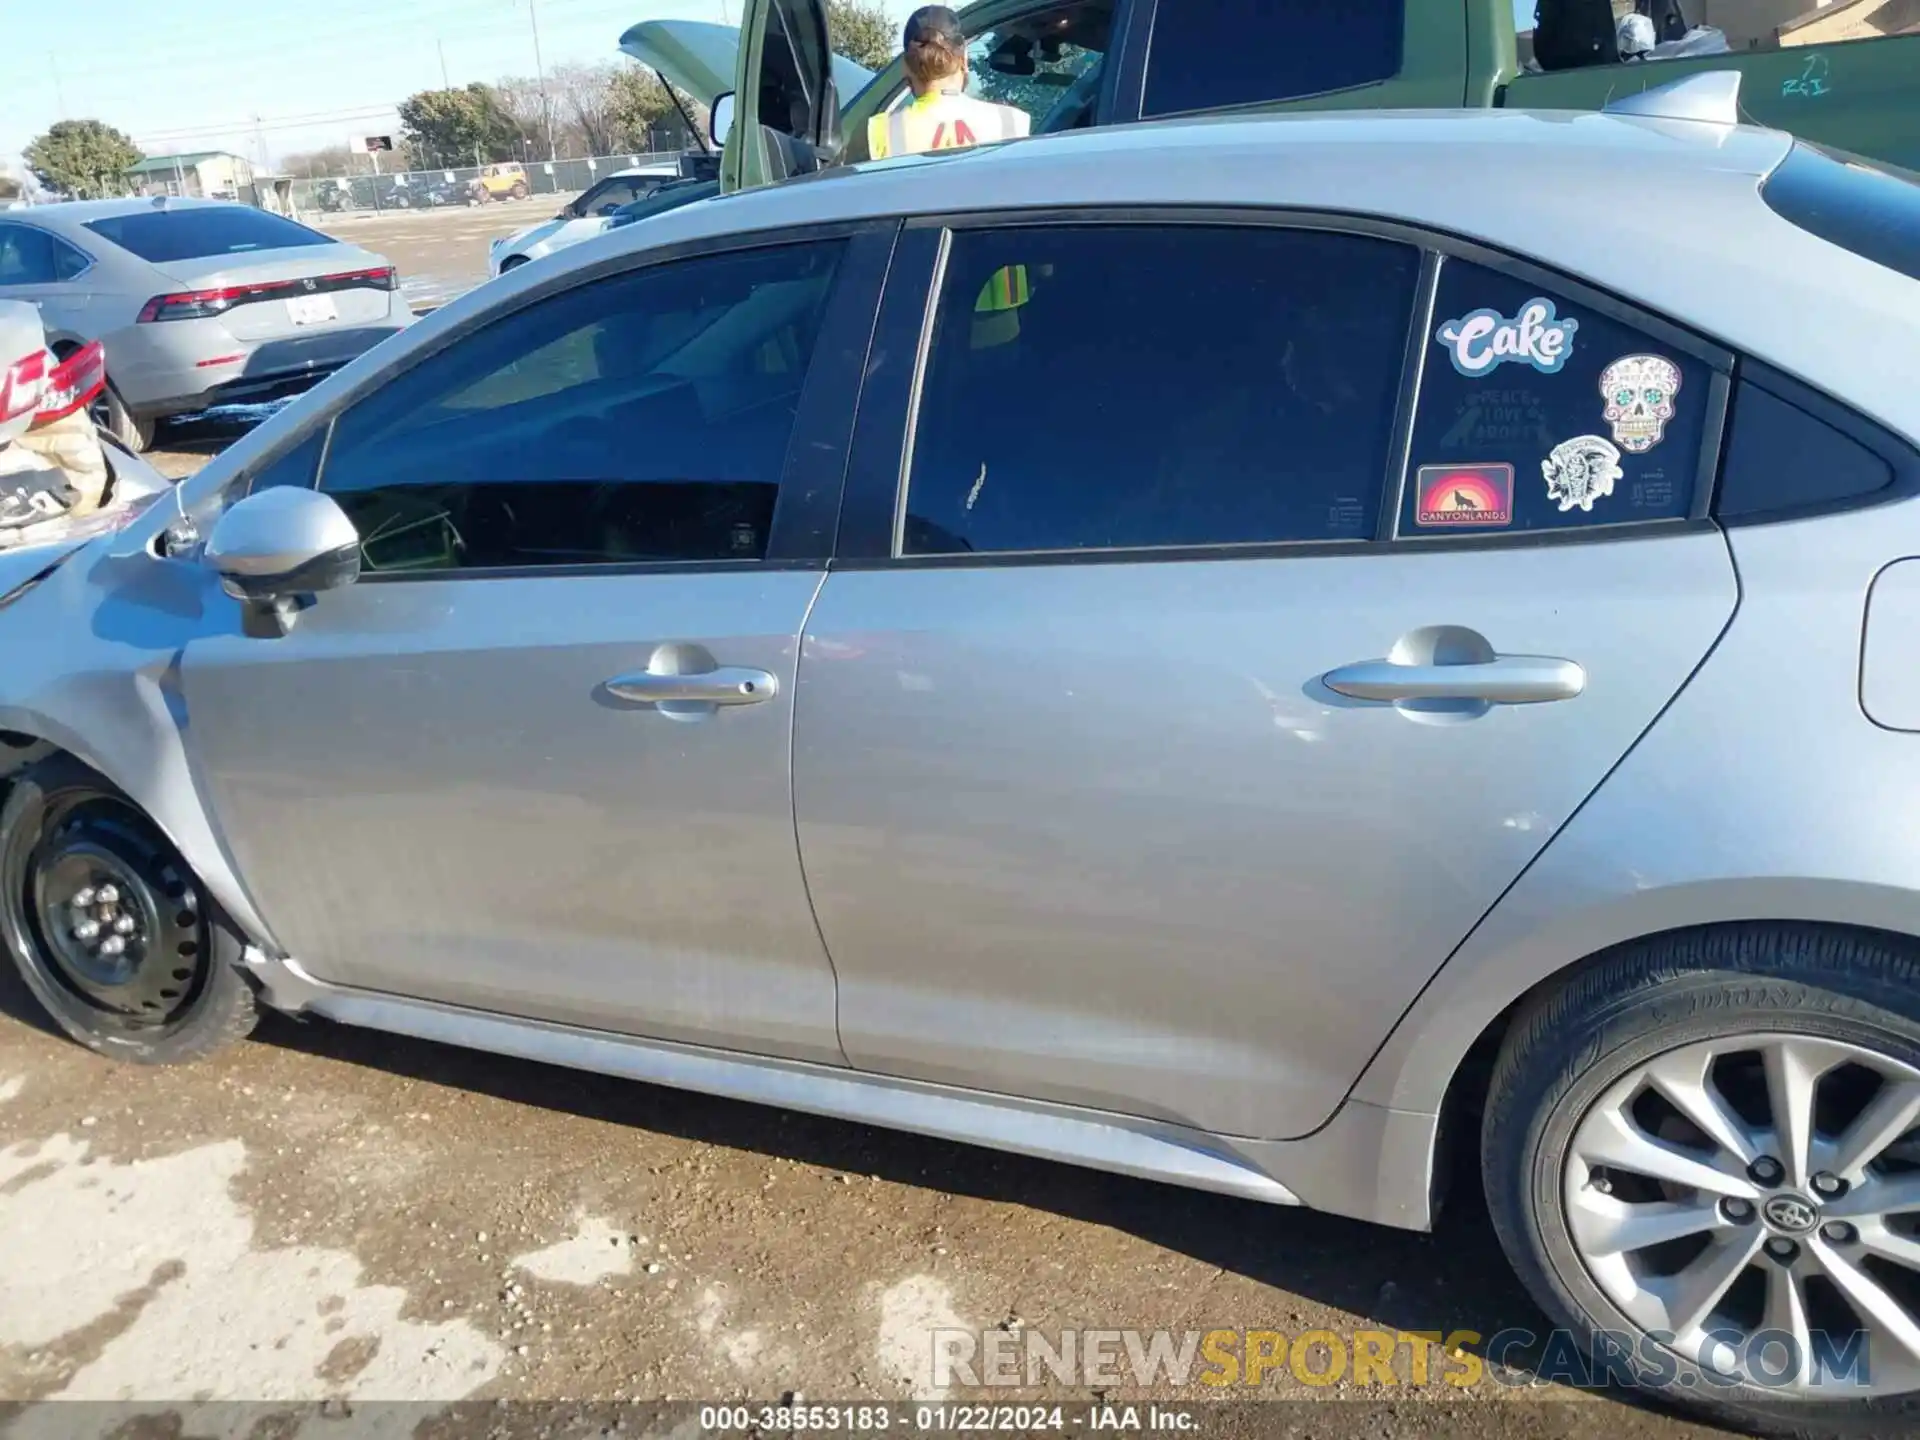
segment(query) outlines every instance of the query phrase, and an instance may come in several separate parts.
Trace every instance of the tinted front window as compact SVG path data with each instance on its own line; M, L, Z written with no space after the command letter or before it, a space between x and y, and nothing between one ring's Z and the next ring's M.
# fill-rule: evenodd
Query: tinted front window
M1186 0L1160 4L1154 17L1144 97L1144 113L1150 116L1310 96L1392 78L1401 68L1405 0Z
M1920 175L1798 142L1763 185L1762 196L1773 210L1798 227L1908 277L1920 280Z
M1539 286L1465 261L1448 259L1442 270L1427 353L1399 533L1403 536L1541 530L1685 517L1691 505L1712 388L1709 367L1665 342Z
M8 224L0 226L0 286L47 284L56 281L55 242L46 232L26 226Z
M954 236L916 431L904 536L909 554L1058 550L1362 539L1371 537L1384 476L1419 258L1413 248L1382 240L1296 229L1128 226L995 229Z
M359 526L368 571L411 571L657 561L754 560L765 555L791 428L842 246L828 241L684 261L589 284L505 317L411 370L337 421L320 482Z
M335 244L331 238L287 219L243 205L142 211L88 222L86 228L112 243L152 263L161 263L270 250Z

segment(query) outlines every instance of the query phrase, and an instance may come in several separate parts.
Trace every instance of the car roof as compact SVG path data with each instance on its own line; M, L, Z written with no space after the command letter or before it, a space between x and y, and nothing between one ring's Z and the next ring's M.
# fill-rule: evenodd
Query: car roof
M101 219L148 212L157 209L154 196L85 201L69 201L32 207L32 219L51 229L63 229ZM238 209L236 202L188 198L166 197L166 210L211 209Z
M568 252L567 266L603 264L610 256L726 234L886 216L1086 207L1273 207L1395 220L1513 251L1644 305L1835 393L1920 443L1920 402L1909 378L1920 371L1920 285L1814 236L1776 215L1760 198L1760 183L1791 150L1792 136L1763 129L1600 112L1450 111L1321 112L1200 118L1077 131L1000 145L839 168L656 216Z

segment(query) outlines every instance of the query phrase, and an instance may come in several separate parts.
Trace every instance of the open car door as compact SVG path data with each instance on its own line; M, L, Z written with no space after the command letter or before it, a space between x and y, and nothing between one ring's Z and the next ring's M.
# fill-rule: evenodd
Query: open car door
M739 67L742 33L738 28L707 22L680 20L641 21L621 35L619 49L710 109L721 94L733 92ZM873 80L875 72L840 54L831 58L836 92L843 102L856 96Z
M725 122L726 106L716 106L716 127L724 146L721 180L722 193L745 189L816 170L836 157L840 147L840 113L826 0L747 0L740 32L741 42L730 123Z

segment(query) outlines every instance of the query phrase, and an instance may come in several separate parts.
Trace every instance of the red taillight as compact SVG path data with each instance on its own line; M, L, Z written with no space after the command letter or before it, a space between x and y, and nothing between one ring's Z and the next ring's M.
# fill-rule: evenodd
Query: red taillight
M53 369L46 377L34 425L48 424L79 411L97 398L106 387L106 365L102 343L96 340L82 347Z
M138 323L218 317L240 304L359 288L393 291L399 289L396 270L391 266L325 275L308 279L268 282L155 296L139 311Z
M37 410L44 394L48 356L47 351L39 350L0 371L0 424Z

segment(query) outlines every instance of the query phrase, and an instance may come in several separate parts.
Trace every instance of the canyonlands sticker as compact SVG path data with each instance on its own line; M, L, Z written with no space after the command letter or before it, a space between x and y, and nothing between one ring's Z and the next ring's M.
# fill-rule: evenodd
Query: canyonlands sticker
M1506 464L1432 465L1419 467L1416 477L1416 525L1423 528L1508 526L1511 522L1514 481L1514 467Z
M1470 377L1483 377L1505 362L1525 363L1542 374L1558 374L1571 354L1578 320L1558 318L1553 301L1537 296L1525 303L1518 315L1508 319L1493 309L1481 309L1442 324L1435 335L1438 342L1448 347L1449 358L1457 372Z

